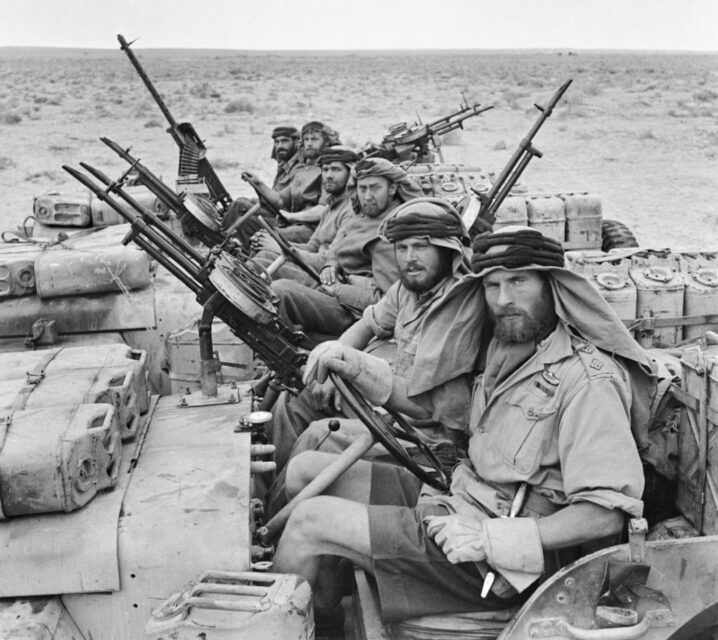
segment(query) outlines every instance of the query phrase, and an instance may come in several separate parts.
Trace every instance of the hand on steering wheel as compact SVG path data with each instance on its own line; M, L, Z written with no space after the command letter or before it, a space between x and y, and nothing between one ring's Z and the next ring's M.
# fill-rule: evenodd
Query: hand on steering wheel
M352 385L334 372L330 372L329 377L347 406L351 407L359 419L365 424L377 441L383 445L396 460L423 482L435 488L443 491L449 489L449 478L434 454L429 447L423 440L418 431L409 425L399 413L388 410L394 421L392 425L385 417L378 414L356 390ZM418 464L398 439L406 441L417 447L431 466L430 471Z

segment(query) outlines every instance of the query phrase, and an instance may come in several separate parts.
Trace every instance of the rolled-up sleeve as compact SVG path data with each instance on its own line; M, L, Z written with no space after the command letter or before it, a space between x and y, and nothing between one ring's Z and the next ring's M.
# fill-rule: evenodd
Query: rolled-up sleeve
M585 501L594 503L609 509L619 509L634 517L641 517L643 510L642 495L644 484L642 466L630 427L630 391L625 382L615 375L607 374L591 378L578 388L563 408L558 433L558 448L566 497L569 503Z
M398 282L391 286L384 296L376 303L366 308L363 313L363 318L376 337L385 339L393 337L399 310L398 292L400 284Z

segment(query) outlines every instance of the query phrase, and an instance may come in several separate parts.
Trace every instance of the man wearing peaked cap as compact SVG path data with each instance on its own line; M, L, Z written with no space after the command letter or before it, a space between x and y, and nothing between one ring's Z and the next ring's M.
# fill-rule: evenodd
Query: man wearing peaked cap
M408 377L395 376L383 363L343 345L317 357L308 379L322 382L330 370L351 381L369 401L414 416L444 420L458 404L469 408L464 419L470 433L467 460L456 467L447 494L420 497L420 483L413 476L360 460L332 485L332 494L303 501L290 517L274 560L278 571L299 573L313 585L319 615L336 604L322 584L330 554L346 556L375 575L385 623L419 615L506 608L525 600L530 586L579 556L588 544L593 549L613 542L620 534L625 516L641 516L644 477L632 429L643 427L650 416L640 397L650 398L656 383L655 365L588 281L564 268L562 248L532 228L509 227L476 239L472 263L475 273L465 276L425 318L416 343L416 359ZM293 458L286 475L306 481L301 469L322 453L316 452ZM484 577L491 571L496 577L483 598ZM450 359L453 371L442 364Z
M272 186L272 190L278 191L289 185L295 173L301 165L300 148L300 132L296 127L285 125L281 125L274 128L272 135L273 142L271 158L277 162L277 171Z

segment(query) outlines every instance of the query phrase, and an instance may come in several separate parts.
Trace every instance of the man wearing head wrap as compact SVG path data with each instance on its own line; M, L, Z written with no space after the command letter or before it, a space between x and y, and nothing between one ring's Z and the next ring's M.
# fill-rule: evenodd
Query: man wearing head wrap
M377 301L399 277L392 244L378 237L379 224L402 202L421 195L421 188L400 168L383 159L364 159L355 166L360 211L349 218L339 229L328 251L320 276L322 283L319 288L310 288L289 280L280 279L272 282L272 288L279 297L279 311L287 322L298 325L307 332L320 335L318 340L338 336L356 320L367 306Z
M333 241L336 236L338 228L354 215L352 196L354 192L352 173L354 165L358 159L356 152L345 146L337 145L322 148L318 162L322 172L322 189L327 195L325 204L317 205L322 209L319 223L306 243L293 243L305 261L318 271L323 267ZM254 260L266 268L280 255L280 250L275 241L264 232L260 232L252 238L252 248L259 252L252 256ZM285 277L311 286L312 280L302 269L288 261L271 274L276 279Z
M417 198L397 207L381 225L379 231L394 247L400 276L378 302L366 308L360 318L339 337L340 343L381 356L391 364L392 370L398 376L407 377L413 365L420 328L427 313L468 270L468 235L459 215L453 207L443 200L432 198ZM327 435L327 420L340 412L331 383L312 385L295 397L282 396L275 406L272 434L272 440L276 447L275 460L279 469L284 467L293 448L295 452L310 449ZM338 451L354 433L354 425L343 424L339 432L324 441L322 450ZM317 347L310 358L310 363L332 343L327 341ZM296 445L297 438L312 422L317 421L300 438ZM389 344L389 340L395 341L395 349ZM446 434L437 433L443 440Z
M295 168L291 181L285 186L277 190L272 189L253 172L246 171L241 174L242 179L250 184L273 207L283 213L284 217L291 222L292 229L283 231L282 235L289 241L306 242L311 235L313 226L319 219L319 210L315 208L322 196L321 185L321 169L317 163L318 156L322 148L334 144L340 144L337 132L323 123L312 121L303 126L301 132L302 145L301 150L302 162ZM249 209L253 202L245 198L237 198L227 213L223 222L225 228ZM259 227L256 221L248 221L240 234L243 239L258 231ZM271 217L268 211L261 212L264 217Z
M276 192L288 186L291 182L295 173L301 165L301 160L299 149L301 136L299 131L295 126L281 125L274 128L272 134L273 144L271 158L277 162L277 171L271 188Z
M619 535L626 515L642 515L643 472L632 429L647 419L645 398L650 398L656 383L653 364L602 297L584 278L565 269L561 245L526 227L503 229L477 241L472 262L475 272L452 289L473 302L473 308L463 307L451 295L425 319L410 377L401 379L368 355L338 345L318 358L315 375L320 382L331 369L352 382L370 401L418 417L432 415L441 420L448 408L463 400L470 434L469 459L455 469L448 494L419 498L419 482L394 468L359 461L331 486L333 496L351 496L351 501L325 495L302 502L290 518L275 557L276 570L302 574L319 595L319 612L335 604L318 579L329 553L347 556L376 575L384 622L422 615L505 608L524 600L530 585L591 548L596 548ZM443 341L448 318L487 339L466 355L466 345ZM315 467L321 456L327 464L329 455L312 451L291 461L287 476L303 477L302 466ZM425 351L433 357L448 358L457 368L453 373L440 366L427 373ZM513 518L507 517L521 486L527 491ZM465 380L463 391L447 390L446 382ZM485 576L491 571L496 578L482 598ZM391 502L386 502L387 488L394 483Z

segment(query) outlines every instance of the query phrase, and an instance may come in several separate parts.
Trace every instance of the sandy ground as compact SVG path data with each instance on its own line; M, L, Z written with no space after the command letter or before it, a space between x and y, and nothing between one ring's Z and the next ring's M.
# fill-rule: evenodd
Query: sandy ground
M271 130L276 124L322 119L340 131L344 143L358 147L381 139L389 126L399 121L415 122L418 113L425 123L447 114L460 104L462 91L469 100L496 108L466 122L464 131L452 133L443 143L445 161L480 166L483 171L500 171L537 116L533 103L544 103L563 81L573 77L573 84L534 142L545 156L531 162L522 180L532 191L558 192L585 190L602 197L604 216L628 223L643 247L718 250L718 55L699 54L564 52L504 53L435 52L270 54L209 51L136 51L138 56L177 120L191 122L206 142L210 160L233 197L249 193L239 174L247 168L271 179L274 168L269 156ZM77 191L80 187L60 167L86 161L116 178L126 165L98 140L104 135L131 149L145 164L171 184L176 174L177 148L165 129L167 123L122 51L0 49L0 228L12 228L32 212L33 197L47 190Z

